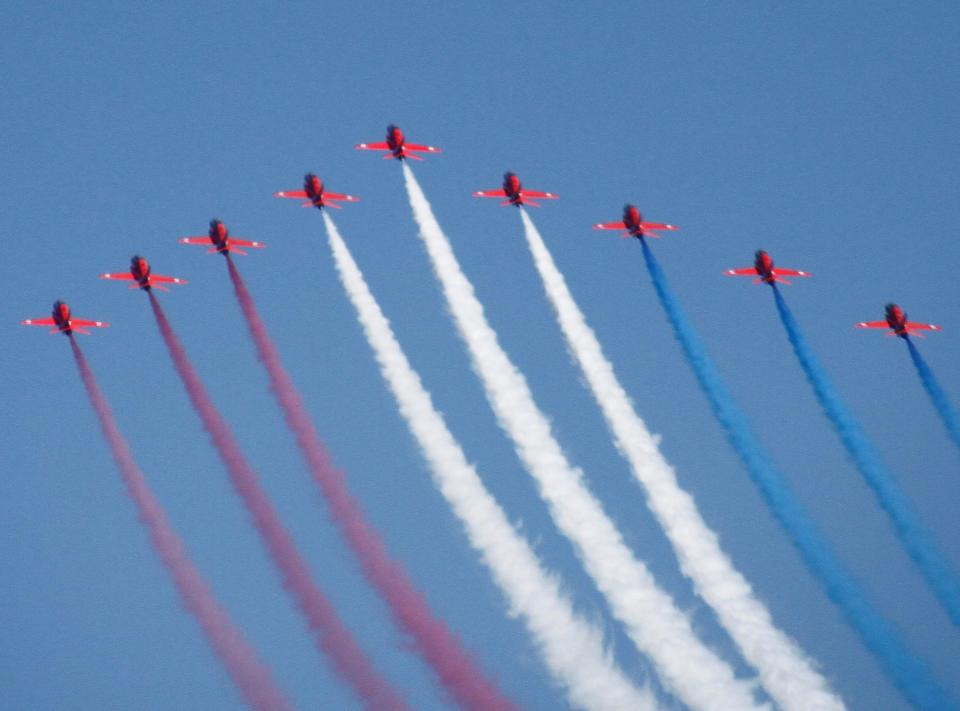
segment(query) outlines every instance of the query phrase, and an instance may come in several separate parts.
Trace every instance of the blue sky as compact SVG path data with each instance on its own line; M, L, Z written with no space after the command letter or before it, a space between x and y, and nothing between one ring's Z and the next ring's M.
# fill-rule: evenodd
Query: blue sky
M143 295L95 278L142 252L158 271L192 283L162 297L169 316L321 582L378 663L420 708L442 708L442 699L420 662L411 656L335 532L269 392L219 258L175 242L219 216L235 234L269 244L238 264L323 437L391 549L437 609L514 699L532 709L555 709L564 703L437 491L383 383L332 266L318 214L270 197L274 190L297 188L307 169L363 201L333 215L406 350L480 474L586 613L606 627L618 659L638 681L650 671L616 626L496 425L447 315L410 215L398 166L352 149L397 122L410 138L445 150L413 167L507 351L524 372L562 443L635 550L693 619L702 636L747 675L730 641L684 579L569 358L525 246L517 214L469 196L514 169L528 186L562 196L532 215L624 384L727 550L782 626L814 657L852 708L903 708L893 689L800 562L724 439L679 352L644 271L639 245L588 229L634 201L648 217L683 227L654 245L658 258L755 430L845 562L956 697L960 640L912 565L816 405L785 339L769 291L720 274L765 247L781 265L814 273L785 294L827 370L957 569L958 459L898 340L852 329L894 299L914 318L945 326L919 346L956 404L960 392L956 217L960 146L955 129L960 14L950 3L804 3L801 9L759 3L455 4L171 4L142 8L119 2L50 8L7 5L0 28L0 56L6 69L0 116L0 227L5 237L3 321L0 508L4 644L0 680L6 703L15 708L235 709L239 699L155 559L114 468L64 341L16 325L64 297L80 315L113 324L82 343L136 456L204 573L300 707L351 708L353 698L325 668L282 590L168 361Z

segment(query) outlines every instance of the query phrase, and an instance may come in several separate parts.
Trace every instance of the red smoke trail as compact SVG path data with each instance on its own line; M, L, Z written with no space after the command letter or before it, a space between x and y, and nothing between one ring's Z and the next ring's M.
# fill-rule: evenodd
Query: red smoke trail
M250 295L232 260L227 254L228 267L237 298L244 313L260 359L267 369L273 390L280 403L286 420L307 460L313 477L329 504L333 516L359 560L366 576L385 599L399 625L413 637L417 650L434 670L441 682L457 703L467 708L486 711L515 708L482 673L445 624L434 617L425 599L413 585L402 567L391 559L380 536L367 522L358 503L348 491L342 472L334 467L327 451L315 430L297 391L281 362L279 354L269 336Z
M194 566L139 469L126 442L118 429L111 410L82 352L71 334L70 341L74 357L83 382L129 493L139 510L141 520L149 530L153 546L172 578L188 610L196 617L208 639L249 706L261 711L278 711L292 708L266 668L257 658L253 649L219 604L199 572Z
M331 658L338 673L349 682L369 710L408 709L406 705L373 668L354 638L339 619L328 599L313 583L308 568L257 480L257 476L244 457L227 423L216 409L169 323L156 297L150 291L149 296L154 315L168 350L192 402L228 471L234 487L243 500L275 563L282 572L285 587L294 596L314 635L317 646Z

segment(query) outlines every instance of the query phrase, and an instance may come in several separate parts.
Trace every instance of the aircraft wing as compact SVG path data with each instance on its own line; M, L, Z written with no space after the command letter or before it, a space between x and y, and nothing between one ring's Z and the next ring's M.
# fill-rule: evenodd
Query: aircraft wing
M855 325L859 328L866 328L885 329L889 329L890 327L886 320L881 321L860 322Z
M209 245L213 243L209 236L205 235L206 236L194 236L184 237L179 240L179 243L184 244L198 244Z
M757 276L757 270L753 267L749 267L747 268L743 268L729 269L724 271L724 275L733 276Z
M641 222L640 225L641 229L648 230L668 230L673 231L679 229L677 226L669 224L646 222Z
M540 191L521 189L521 195L524 197L546 199L556 199L559 197L557 195L552 193Z
M99 275L99 278L103 279L112 280L133 280L133 275L129 272L123 272L121 273L104 273Z
M913 322L906 322L905 326L908 331L913 330L924 330L939 331L943 328L934 324L921 323Z
M73 328L81 327L79 328L93 327L104 328L109 326L109 324L101 321L97 321L82 319L70 318L70 326Z
M324 197L331 200L336 200L350 202L358 202L359 198L351 195L341 194L324 191L323 195Z
M787 269L775 267L771 271L774 276L791 276L808 277L812 275L808 272L799 270Z
M625 230L626 226L624 222L601 223L593 225L593 230Z
M150 283L162 283L185 284L187 283L187 280L179 278L161 275L157 275L151 274L149 278Z
M228 245L233 245L246 247L263 248L267 245L261 242L239 239L231 237L227 238Z
M506 192L502 189L496 189L494 190L489 190L477 191L473 193L473 196L478 197L496 198L500 198L507 197Z
M305 199L308 197L305 191L299 190L301 191L279 191L273 194L275 197L286 198Z
M404 143L405 150L410 151L437 153L442 152L440 148L432 146L422 145L418 144Z
M362 143L355 146L355 149L366 150L384 150L388 151L392 150L387 142L375 142L373 143Z
M21 325L36 326L56 326L56 321L52 318L42 318L38 319L26 319L20 322Z

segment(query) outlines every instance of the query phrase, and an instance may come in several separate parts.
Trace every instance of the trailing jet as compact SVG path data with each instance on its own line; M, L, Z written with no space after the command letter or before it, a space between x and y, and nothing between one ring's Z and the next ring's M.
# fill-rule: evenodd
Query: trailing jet
M218 219L213 219L210 223L208 234L204 236L193 236L181 238L179 242L183 244L195 244L212 245L208 253L216 252L226 255L231 252L243 255L248 254L237 247L244 247L263 248L267 245L260 242L246 240L230 237L227 227Z
M92 327L103 328L108 327L109 323L82 319L72 318L69 306L61 300L56 300L53 305L52 312L52 318L28 319L22 321L20 325L39 326L52 326L49 333L61 333L69 336L75 333L90 335L90 331L84 330Z
M500 206L513 205L519 207L524 204L536 207L541 206L529 198L546 199L557 199L558 195L551 193L524 189L518 177L513 172L506 172L504 175L503 186L500 190L486 190L474 192L473 197L498 198L507 198Z
M128 288L133 289L138 288L148 290L155 288L164 291L169 291L163 284L187 284L186 280L174 277L152 274L151 267L146 259L136 254L131 259L129 272L113 273L104 273L100 275L100 279L115 280L133 280Z
M275 197L307 200L301 206L306 208L315 207L319 210L326 206L338 209L342 207L336 201L358 202L359 198L350 195L334 193L325 190L323 182L313 173L307 173L304 178L304 189L300 191L281 191L274 193Z
M885 335L892 336L898 336L905 339L913 334L923 339L924 335L918 332L924 330L939 331L943 328L934 324L911 322L907 321L907 316L897 304L891 302L885 306L885 321L859 322L857 328L877 328L882 329L887 328L892 329Z
M364 143L356 145L356 149L365 150L390 151L389 155L384 156L384 160L391 159L402 160L406 159L423 160L417 153L421 152L434 153L439 153L442 149L432 146L407 143L403 133L399 127L392 124L387 127L386 142Z
M656 230L667 230L671 231L678 230L677 226L669 224L644 222L641 214L636 206L627 203L623 211L623 220L619 222L603 223L593 225L594 230L625 230L620 236L624 238L633 237L640 238L647 237L658 238L662 236Z
M766 251L758 250L755 254L755 261L753 267L726 270L724 274L730 276L756 276L753 283L757 284L762 283L773 284L777 283L790 284L791 282L783 278L784 276L805 277L811 276L809 272L775 267L772 259Z

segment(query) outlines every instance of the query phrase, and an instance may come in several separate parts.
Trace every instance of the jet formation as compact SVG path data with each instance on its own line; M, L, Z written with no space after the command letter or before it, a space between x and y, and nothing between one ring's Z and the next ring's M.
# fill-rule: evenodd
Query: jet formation
M302 207L321 210L325 207L342 209L341 202L354 203L360 201L357 196L327 191L323 182L316 174L307 172L304 177L303 190L284 190L274 193L274 197L303 200ZM264 243L231 236L225 224L218 219L212 219L206 235L182 237L179 242L183 244L206 245L210 253L247 255L243 248L265 248ZM672 224L645 221L639 209L634 204L626 204L621 221L593 224L593 230L620 231L623 238L660 238L662 231L675 231L680 228ZM391 123L387 128L385 141L356 144L355 149L387 152L383 159L422 160L420 153L440 153L442 149L429 145L408 143L401 129ZM555 193L526 189L514 172L505 172L501 188L473 192L473 197L502 198L501 206L540 206L537 200L550 200L559 198ZM729 269L723 272L726 276L752 276L755 284L791 284L785 277L810 277L810 272L774 266L773 260L765 250L757 250L753 266ZM108 280L130 281L130 288L167 290L166 284L185 284L187 280L152 273L149 262L139 254L131 258L129 271L104 273L99 277ZM912 335L923 337L921 331L940 331L941 327L934 324L908 321L906 315L897 304L891 303L885 306L885 320L856 323L857 328L889 329L888 335L906 338ZM81 333L89 335L88 328L109 326L106 322L72 318L69 306L59 299L54 304L51 318L27 319L20 323L24 325L52 327L50 333Z

